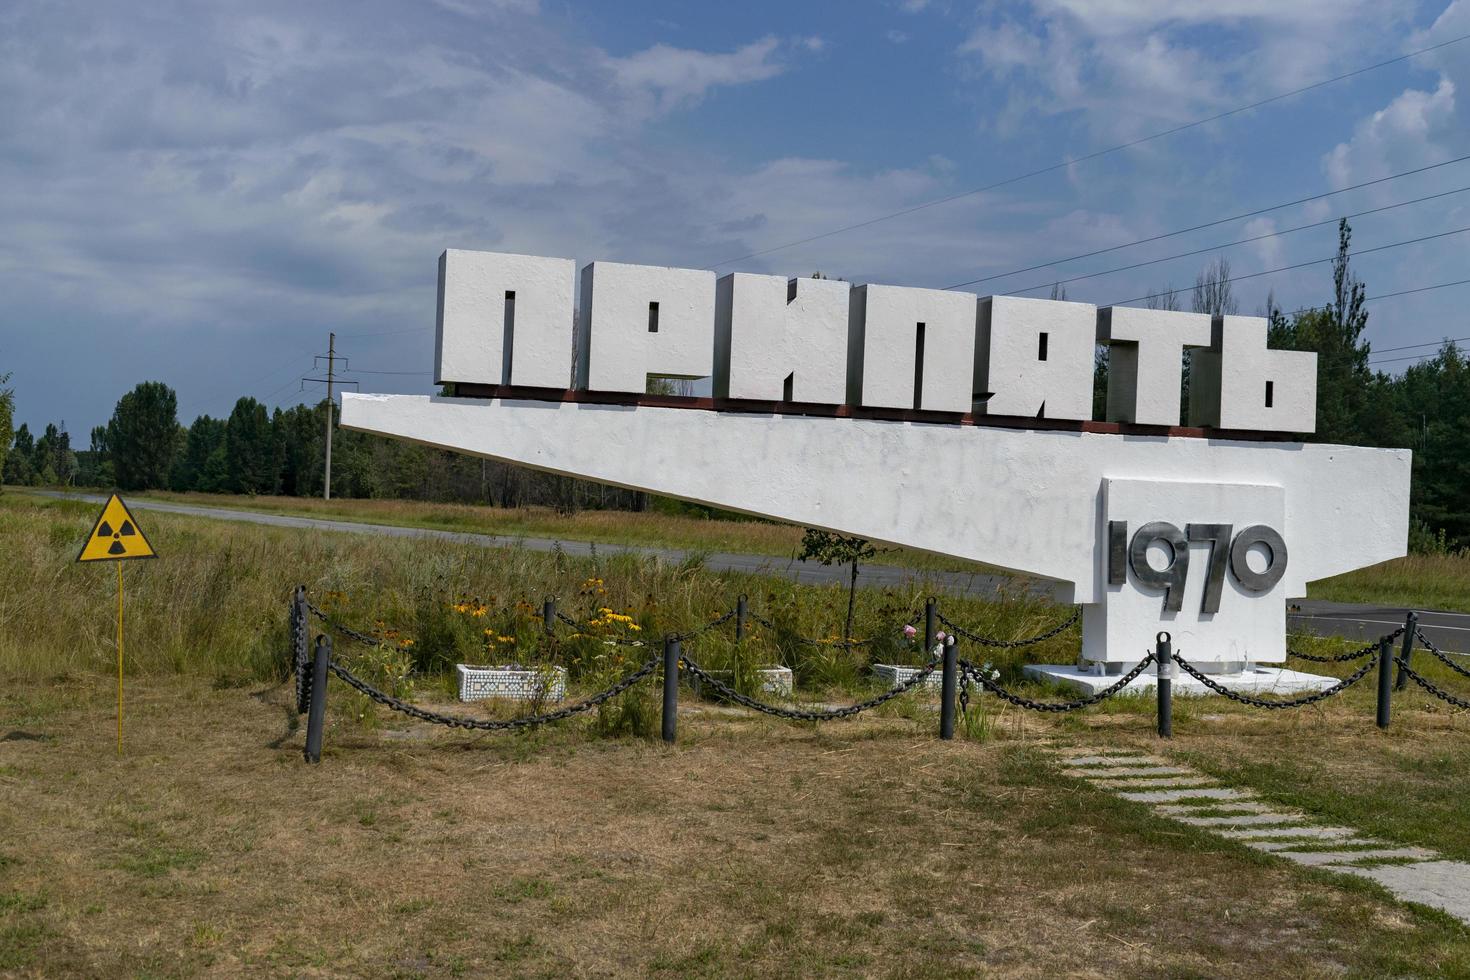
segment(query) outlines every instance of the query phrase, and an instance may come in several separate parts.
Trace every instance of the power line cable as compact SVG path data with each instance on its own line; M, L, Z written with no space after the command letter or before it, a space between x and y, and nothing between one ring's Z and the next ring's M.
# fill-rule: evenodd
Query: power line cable
M1354 257L1470 232L1470 227L1462 228L1345 253L1347 257ZM1326 257L1244 275L1222 278L1219 283L1236 282L1332 261L1338 257L1336 255ZM1161 297L1169 293L1154 293L1106 304L1110 306L1118 306Z
M430 371L384 371L360 369L352 369L349 373L354 373L374 375L424 376L433 373Z
M1051 261L950 285L942 288L955 289L979 284L1010 276L1060 265L1174 237L1185 234L1319 200L1356 190L1470 160L1470 154L1449 160L1389 175L1330 191L1213 220L1192 226Z
M1463 279L1454 281L1435 284L1364 297L1364 302L1372 302L1407 295L1470 284L1470 279ZM1319 308L1314 306L1298 308L1282 315L1293 316L1310 312Z
M1409 355L1402 357L1368 361L1369 366L1407 361L1417 361L1435 357L1439 355L1439 350L1435 352L1415 355Z
M1470 341L1470 337L1463 337L1461 338L1455 338L1445 339L1437 341L1391 348L1382 349L1374 352L1374 354L1390 353L1399 351L1416 349L1426 347L1441 347L1446 344L1455 344ZM1418 356L1434 356L1433 355L1420 355Z
M716 268L853 231L1049 173L1195 128L1394 64L1469 39L1469 33L1390 59L1360 68L1295 89L1145 136L962 192L926 202L863 221L797 240L755 251L716 263Z
M1339 216L1217 245L1161 257L1136 263L1026 287L1009 293L1014 296L1030 291L1068 284L1084 280L1159 264L1181 258L1198 255L1336 223L1340 221L1392 210L1411 205L1470 191L1470 185L1406 201Z

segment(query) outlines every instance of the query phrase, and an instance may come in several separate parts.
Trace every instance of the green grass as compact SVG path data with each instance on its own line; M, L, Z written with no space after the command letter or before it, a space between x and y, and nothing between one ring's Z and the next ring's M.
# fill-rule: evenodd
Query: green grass
M139 499L248 510L286 516L307 516L379 524L514 537L529 537L705 552L728 552L794 559L801 549L802 528L769 520L732 520L655 512L584 510L570 516L545 507L500 508L491 506L413 501L303 498L153 491L135 496ZM868 563L931 571L952 571L979 574L1009 574L981 563L904 548L885 548ZM1019 582L1028 577L1016 575Z
M1412 555L1354 571L1308 585L1309 598L1343 602L1425 609L1470 612L1470 549L1447 555Z

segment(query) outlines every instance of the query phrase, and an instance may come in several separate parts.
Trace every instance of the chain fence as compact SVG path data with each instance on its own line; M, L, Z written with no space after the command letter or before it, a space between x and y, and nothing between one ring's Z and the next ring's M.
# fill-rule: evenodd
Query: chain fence
M1299 698L1278 701L1258 698L1232 690L1220 684L1185 661L1179 654L1175 653L1173 658L1180 668L1211 690L1229 699L1246 705L1268 709L1293 709L1326 700L1340 693L1360 681L1379 662L1376 655L1347 677L1330 687L1320 691L1310 693Z
M306 713L310 704L312 677L310 669L309 633L304 590L298 588L293 594L290 610L288 631L290 646L290 672L294 677L297 715Z
M1410 666L1406 659L1400 656L1395 656L1394 661L1403 673L1431 695L1455 707L1463 709L1470 709L1470 700L1461 699L1440 688Z
M1316 663L1341 663L1353 661L1372 654L1378 650L1380 640L1376 640L1358 649L1338 655L1315 655L1289 649L1287 651L1289 657ZM1396 640L1406 632L1406 627L1401 627L1384 637L1390 641Z
M731 702L768 715L797 721L828 721L852 717L902 695L924 682L943 662L936 658L908 678L876 696L854 704L832 709L804 709L773 705L742 694L686 656L682 656L680 661L690 674L723 698Z
M787 631L786 635L797 643L813 647L842 647L846 649L867 647L884 640L903 636L905 629L915 626L919 618L917 614L898 626L882 630L873 636L861 639L847 638L816 639ZM754 613L747 613L747 619L774 633L781 633L782 629L773 621Z
M1331 656L1288 650L1288 656L1315 663L1363 663L1330 687L1291 698L1257 697L1226 686L1167 648L1167 635L1161 635L1159 651L1149 653L1105 689L1069 701L1047 701L1026 697L1000 684L998 671L953 656L955 637L991 649L1017 649L1050 640L1077 624L1083 611L1077 606L1066 619L1041 634L1024 639L1003 640L985 636L938 613L929 600L933 621L950 631L950 664L942 707L941 736L951 737L955 706L968 716L973 691L986 691L1006 703L1025 710L1058 714L1078 711L1122 694L1153 664L1172 662L1210 691L1239 704L1270 710L1294 709L1325 701L1357 684L1376 667L1384 678L1391 662L1429 694L1457 708L1470 710L1470 701L1451 694L1411 667L1406 642L1404 655L1380 652L1409 631L1430 654L1459 676L1470 678L1470 671L1441 650L1410 618L1407 624L1360 648ZM687 644L735 620L738 625L754 624L811 646L863 647L892 635L912 634L918 616L864 639L818 640L784 631L776 623L747 609L744 595L736 607L699 626L663 637L664 648L614 684L576 703L535 714L506 719L458 716L425 709L379 689L330 657L316 663L377 704L424 722L475 731L512 731L557 722L595 709L657 673L672 674L676 669L698 683L698 692L765 715L795 721L820 722L852 718L923 686L945 663L938 655L898 683L865 700L841 706L812 707L770 703L737 690L735 686L673 645ZM294 675L297 712L317 711L313 681L309 620L314 616L343 637L372 647L395 647L394 641L344 625L308 599L304 587L291 596L288 630L290 668ZM597 628L556 610L550 599L544 611L548 630L557 622L589 634ZM665 676L665 738L672 741L670 716L678 681ZM624 646L652 647L655 641L600 636L595 639ZM1161 734L1167 734L1165 712L1170 695L1167 685L1159 685ZM1388 715L1381 685L1379 725L1386 728Z
M1470 671L1454 661L1443 651L1438 648L1425 634L1422 629L1417 629L1416 634L1418 639L1425 649L1451 670L1459 675L1470 678Z
M655 655L633 672L606 689L580 702L545 713L502 720L473 718L443 714L422 708L382 691L353 674L344 667L334 662L328 664L328 669L347 684L380 705L426 722L470 730L502 731L526 728L558 721L589 711L621 694L651 675L658 669L661 658Z
M941 614L937 617L939 622L957 635L985 647L1000 649L1015 649L1043 642L1061 634L1078 622L1083 611L1079 605L1066 620L1046 632L1029 638L1017 640L999 640L984 636L952 621Z
M1035 700L1018 695L1006 689L987 676L985 670L966 660L959 661L962 680L960 684L960 704L962 711L967 712L969 703L968 683L963 679L970 678L981 687L1014 706L1039 712L1064 713L1078 710L1101 702L1120 693L1142 674L1155 657L1153 653L1147 653L1135 667L1108 688L1085 697L1065 702L1050 702Z

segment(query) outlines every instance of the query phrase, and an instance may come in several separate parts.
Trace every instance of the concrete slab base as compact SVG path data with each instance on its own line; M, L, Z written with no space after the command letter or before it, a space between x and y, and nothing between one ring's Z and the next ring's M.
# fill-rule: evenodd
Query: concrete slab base
M1235 691L1253 694L1271 693L1282 695L1298 694L1323 690L1339 683L1339 678L1274 667L1254 666L1240 673L1213 675L1212 680ZM1119 677L1080 669L1074 665L1039 665L1025 665L1024 671L1027 676L1039 680L1047 680L1087 695L1095 694L1117 683ZM1175 695L1217 695L1198 680L1177 670L1172 689ZM1152 692L1157 683L1156 669L1147 670L1126 687L1122 693L1137 694Z

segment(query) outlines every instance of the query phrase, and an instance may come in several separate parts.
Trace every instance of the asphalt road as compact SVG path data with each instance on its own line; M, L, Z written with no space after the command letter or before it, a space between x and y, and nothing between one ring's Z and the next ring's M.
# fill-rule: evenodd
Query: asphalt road
M135 509L280 527L441 540L491 547L518 547L545 552L559 546L569 555L591 555L594 545L586 542L515 536L503 536L308 517L276 515L237 509L135 499L128 504ZM874 564L863 567L858 585L869 588L892 587L988 597L1023 587L1039 595L1052 595L1053 587L1049 582L978 573L922 571ZM1292 629L1368 642L1402 625L1408 610L1402 608L1349 604L1305 599L1294 602L1288 616ZM804 583L847 584L847 570L778 557L716 552L705 557L704 566L712 570L776 576ZM1441 650L1470 653L1470 613L1420 610L1420 628ZM690 555L685 550L597 543L595 547L599 555L633 553L656 555L666 561L678 563ZM103 502L105 495L51 491L33 491L46 496Z

